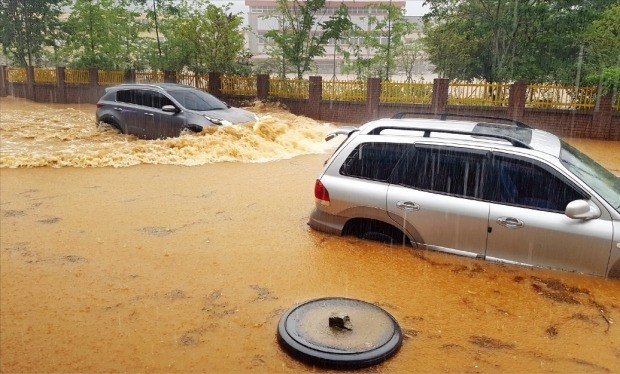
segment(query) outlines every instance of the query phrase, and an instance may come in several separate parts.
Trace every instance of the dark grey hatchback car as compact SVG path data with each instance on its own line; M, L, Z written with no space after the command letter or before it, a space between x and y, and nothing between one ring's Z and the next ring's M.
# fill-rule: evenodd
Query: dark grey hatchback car
M199 132L205 127L237 124L254 122L259 118L250 111L230 106L213 96L191 86L166 83L161 84L125 84L107 88L106 92L97 104L96 117L97 124L106 123L116 128L122 133L131 134L144 139L155 139L179 136L183 130Z

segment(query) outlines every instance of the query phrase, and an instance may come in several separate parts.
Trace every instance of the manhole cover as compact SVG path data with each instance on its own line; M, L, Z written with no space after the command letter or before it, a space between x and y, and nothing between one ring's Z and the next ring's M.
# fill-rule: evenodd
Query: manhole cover
M370 366L383 361L398 351L402 343L402 333L397 321L383 309L363 301L345 298L322 298L308 301L290 309L281 318L278 327L278 341L290 354L310 364L351 368Z

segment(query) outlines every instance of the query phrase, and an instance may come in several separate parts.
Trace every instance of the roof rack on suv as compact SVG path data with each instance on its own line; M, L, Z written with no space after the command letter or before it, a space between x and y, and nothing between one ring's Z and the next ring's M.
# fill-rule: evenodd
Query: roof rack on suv
M439 116L440 120L445 120L449 117L474 118L472 119L486 119L510 122L518 127L531 129L530 126L520 121L508 118L500 117L487 116L464 114L442 113L418 112L398 112L390 118L395 119L402 119L405 115L428 116Z
M399 126L383 125L372 129L368 133L368 135L381 135L381 132L385 130L394 130L415 131L424 132L423 137L430 137L430 133L439 133L474 136L499 139L507 141L516 147L529 149L533 149L530 145L523 141L512 136L484 131L487 128L476 128L472 131L455 130L445 129L416 127L406 128Z

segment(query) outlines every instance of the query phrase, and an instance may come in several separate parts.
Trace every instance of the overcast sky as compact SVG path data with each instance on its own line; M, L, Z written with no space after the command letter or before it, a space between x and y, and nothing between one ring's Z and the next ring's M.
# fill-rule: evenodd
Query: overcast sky
M406 16L420 16L425 14L426 10L423 4L424 0L406 0ZM232 2L233 6L232 11L236 13L239 12L247 13L247 8L244 0L234 0L230 1L226 0L211 0L212 3L216 5L224 5Z

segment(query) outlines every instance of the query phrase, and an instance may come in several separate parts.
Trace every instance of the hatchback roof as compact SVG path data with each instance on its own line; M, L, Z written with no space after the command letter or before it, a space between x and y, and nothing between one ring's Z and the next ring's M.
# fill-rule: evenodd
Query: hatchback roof
M405 135L407 130L424 132L424 137L432 137L432 133L442 134L442 138L450 138L449 134L453 134L454 138L463 139L464 134L471 136L471 140L478 140L482 137L488 140L498 140L507 145L506 140L516 147L528 148L558 157L561 147L561 143L558 137L544 131L510 124L455 120L445 120L422 118L415 118L393 119L378 119L367 123L359 127L360 135L379 135L383 133L395 134L393 131L383 132L387 130L401 131L400 135Z
M199 90L194 87L189 85L170 83L129 83L127 84L122 84L115 86L109 87L110 90L114 89L127 88L138 88L143 87L158 88L166 91L182 89L190 89Z

